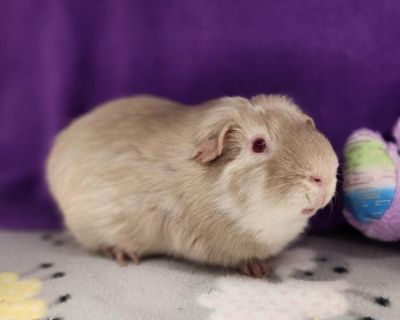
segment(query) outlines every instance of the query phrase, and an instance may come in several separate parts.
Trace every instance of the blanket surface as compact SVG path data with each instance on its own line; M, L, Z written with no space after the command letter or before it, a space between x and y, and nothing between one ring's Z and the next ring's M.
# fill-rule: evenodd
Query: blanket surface
M139 266L120 267L113 261L83 251L66 233L22 233L0 232L0 320L16 319L21 320L33 319L72 320L81 319L92 320L129 320L133 319L154 320L306 320L392 320L400 319L400 261L399 248L395 246L386 246L369 241L341 236L306 236L271 262L272 273L267 280L252 279L233 272L195 265L190 263L162 257L143 260Z

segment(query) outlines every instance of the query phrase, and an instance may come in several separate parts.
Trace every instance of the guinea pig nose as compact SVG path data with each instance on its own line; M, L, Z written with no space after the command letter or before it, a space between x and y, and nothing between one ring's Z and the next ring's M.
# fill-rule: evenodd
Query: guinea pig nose
M310 176L310 181L315 184L319 186L322 186L323 183L321 178L319 176L313 175L314 176Z

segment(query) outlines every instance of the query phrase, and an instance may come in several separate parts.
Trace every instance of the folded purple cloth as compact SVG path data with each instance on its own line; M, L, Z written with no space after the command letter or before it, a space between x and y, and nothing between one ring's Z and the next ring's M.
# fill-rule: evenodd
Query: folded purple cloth
M44 162L53 136L71 119L99 103L115 97L139 93L150 93L190 103L224 95L240 95L249 96L259 93L284 93L290 95L314 117L318 126L331 140L339 154L347 137L353 129L364 126L384 133L399 114L400 48L398 33L400 26L400 3L394 0L377 2L311 1L249 1L233 2L229 0L213 1L154 1L104 0L99 3L85 0L56 1L50 0L35 1L21 0L0 2L0 63L2 67L0 76L0 228L43 228L60 226L60 222L47 191L43 174ZM314 230L320 230L336 226L342 222L340 206L336 205L331 212L329 208L314 219Z

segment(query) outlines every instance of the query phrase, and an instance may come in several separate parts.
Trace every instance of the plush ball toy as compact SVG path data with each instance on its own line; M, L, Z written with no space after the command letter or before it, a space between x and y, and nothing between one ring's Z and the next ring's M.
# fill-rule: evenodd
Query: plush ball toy
M393 241L400 240L400 158L399 154L400 144L400 118L393 129L393 135L398 144L386 142L379 133L366 129L360 129L354 132L348 139L345 146L344 191L345 204L344 215L350 224L371 238L386 241Z

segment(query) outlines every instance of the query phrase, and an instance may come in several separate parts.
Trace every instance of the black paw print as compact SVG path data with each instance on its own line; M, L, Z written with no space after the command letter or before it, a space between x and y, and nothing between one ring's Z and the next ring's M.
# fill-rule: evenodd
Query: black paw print
M336 266L338 267L334 267L333 270L336 273L340 274L344 274L349 272L347 268L346 270L346 268L341 266Z
M390 300L387 298L380 296L379 297L375 297L374 302L379 305L383 307L389 307L391 304Z
M71 294L67 293L58 296L56 300L53 303L49 304L50 311L53 306L60 304L66 303L67 302L72 298ZM66 272L61 271L57 271L53 272L41 280L46 281L62 278L66 276ZM42 269L51 270L55 265L55 264L51 262L44 262L39 264L36 270L44 270ZM52 316L48 318L42 320L65 320L64 318L57 316Z
M55 240L52 242L54 246L63 246L64 244L64 240L60 239L55 239L54 238L54 235L49 233L48 233L41 235L41 239L44 241L46 241Z

